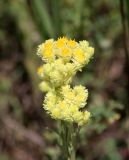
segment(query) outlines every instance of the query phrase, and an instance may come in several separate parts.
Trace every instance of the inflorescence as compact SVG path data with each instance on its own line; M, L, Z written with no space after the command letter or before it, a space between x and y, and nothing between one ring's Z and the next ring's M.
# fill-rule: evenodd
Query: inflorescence
M90 47L88 42L85 40L79 42L79 43L74 40L68 39L66 37L62 37L55 41L52 39L47 40L38 47L37 55L40 56L44 63L43 65L39 67L37 72L41 78L42 82L40 84L40 89L44 92L46 92L46 94L44 102L44 108L51 117L55 119L62 120L69 122L77 123L79 125L83 125L87 123L90 117L90 112L87 111L83 109L85 107L87 98L88 98L88 90L84 87L80 85L73 88L69 87L75 74L79 71L87 64L94 53L94 48Z

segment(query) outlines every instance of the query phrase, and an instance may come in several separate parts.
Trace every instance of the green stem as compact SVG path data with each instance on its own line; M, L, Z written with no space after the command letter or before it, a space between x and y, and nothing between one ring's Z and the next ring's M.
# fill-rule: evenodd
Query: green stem
M76 160L76 130L73 125L73 124L68 123L63 121L61 121L61 130L60 134L62 142L61 148L62 150L62 159L65 160Z
M76 158L76 130L73 125L72 123L70 127L71 131L70 129L71 139L71 149L70 158L71 156L70 160L75 160Z

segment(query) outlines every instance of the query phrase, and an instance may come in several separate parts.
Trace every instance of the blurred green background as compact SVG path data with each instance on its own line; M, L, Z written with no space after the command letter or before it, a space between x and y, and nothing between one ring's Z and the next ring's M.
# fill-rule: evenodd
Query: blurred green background
M38 87L39 79L36 73L36 68L40 65L41 61L36 55L37 45L43 42L47 39L52 38L56 39L61 36L65 36L76 39L77 41L85 39L89 41L91 45L95 48L95 56L86 68L76 76L73 83L86 85L89 91L89 96L87 108L92 114L91 122L81 130L78 139L77 160L129 160L129 47L128 39L129 23L129 0L99 0L95 1L87 0L0 0L0 160L61 160L61 156L56 132L52 132L57 128L56 122L49 117L42 108L42 104L44 95L41 94Z

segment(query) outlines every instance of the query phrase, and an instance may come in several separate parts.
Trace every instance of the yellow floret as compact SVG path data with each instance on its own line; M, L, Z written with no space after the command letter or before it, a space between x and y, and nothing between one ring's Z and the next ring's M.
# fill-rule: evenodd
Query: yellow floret
M80 49L76 49L74 53L74 59L78 62L83 64L85 61L85 56L84 52Z
M88 47L87 51L89 55L93 55L94 51L94 48L92 47Z
M91 115L90 112L86 111L84 112L83 113L83 118L84 124L85 122L86 124L89 119Z
M89 46L89 42L85 40L81 41L79 43L81 47L85 49Z
M80 118L81 119L76 119L79 126L81 126L87 124L88 120L89 122L90 116L90 112L86 111L82 112L81 111Z
M70 49L65 47L66 48L63 48L61 52L61 56L65 57L70 56L71 56L71 52Z
M55 119L59 119L61 114L60 109L56 107L57 108L53 108L51 114L51 116Z
M76 111L78 112L75 112L72 116L74 120L74 121L78 123L82 118L82 112L80 111Z
M53 44L53 40L51 39L49 40L47 40L44 44L44 49L48 49L52 48Z
M52 49L45 49L47 50L43 51L42 56L43 54L43 58L48 59L48 60L53 58L54 55L53 54Z
M65 96L66 100L71 101L75 98L75 96L73 92L69 90L68 92L64 93L64 98Z
M44 81L42 81L39 85L40 90L44 92L47 92L51 90L51 89L48 82Z
M72 116L74 114L78 111L78 109L76 105L71 105L73 106L69 106L71 107L69 108Z
M61 48L65 45L68 40L66 37L61 37L63 38L59 38L56 43L57 48Z
M58 106L62 109L64 109L66 107L66 103L63 101L59 101Z
M37 72L40 76L41 75L43 74L43 69L44 71L43 66L39 66L41 67L38 67Z
M76 42L75 40L71 40L71 38L68 42L68 45L71 47L75 47L77 43Z

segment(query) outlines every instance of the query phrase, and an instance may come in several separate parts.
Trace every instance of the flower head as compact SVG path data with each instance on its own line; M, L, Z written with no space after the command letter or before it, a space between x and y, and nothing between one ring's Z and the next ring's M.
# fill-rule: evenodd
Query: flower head
M55 41L52 39L47 40L38 47L37 55L40 56L44 63L43 66L39 67L38 70L38 75L41 77L42 81L39 86L42 92L47 92L45 98L44 104L44 108L47 112L52 118L57 119L63 120L68 122L77 123L78 125L82 125L87 123L90 117L90 113L87 111L82 111L81 109L85 107L87 98L88 98L88 92L86 88L80 85L73 88L70 87L70 83L71 83L73 78L77 71L80 71L89 61L92 56L93 56L94 50L93 48L89 46L89 44L86 40L78 42L74 40L69 39L65 37L60 37L62 38L59 38Z
M54 91L50 92L46 95L44 106L45 106L45 110L50 114L52 118L57 119L65 120L66 121L78 123L79 125L87 123L88 119L84 113L88 113L90 112L86 111L83 113L84 112L80 111L80 108L84 108L86 104L86 102L88 95L88 91L84 88L86 87L81 86L77 86L72 89L69 85L67 85L62 87L59 95ZM57 113L58 110L58 115ZM89 116L90 118L90 113Z
M55 41L52 39L45 41L46 42L40 45L39 45L37 53L43 60L44 62L49 63L58 59L61 59L61 57L64 62L71 62L71 63L76 66L76 63L73 62L77 61L79 63L81 68L87 63L92 56L94 52L94 49L91 47L90 47L88 42L86 41L80 41L79 43L74 40L70 40L65 37L61 37L63 38L60 38L56 41ZM70 58L66 58L67 57L68 57ZM67 59L67 61L65 60Z

